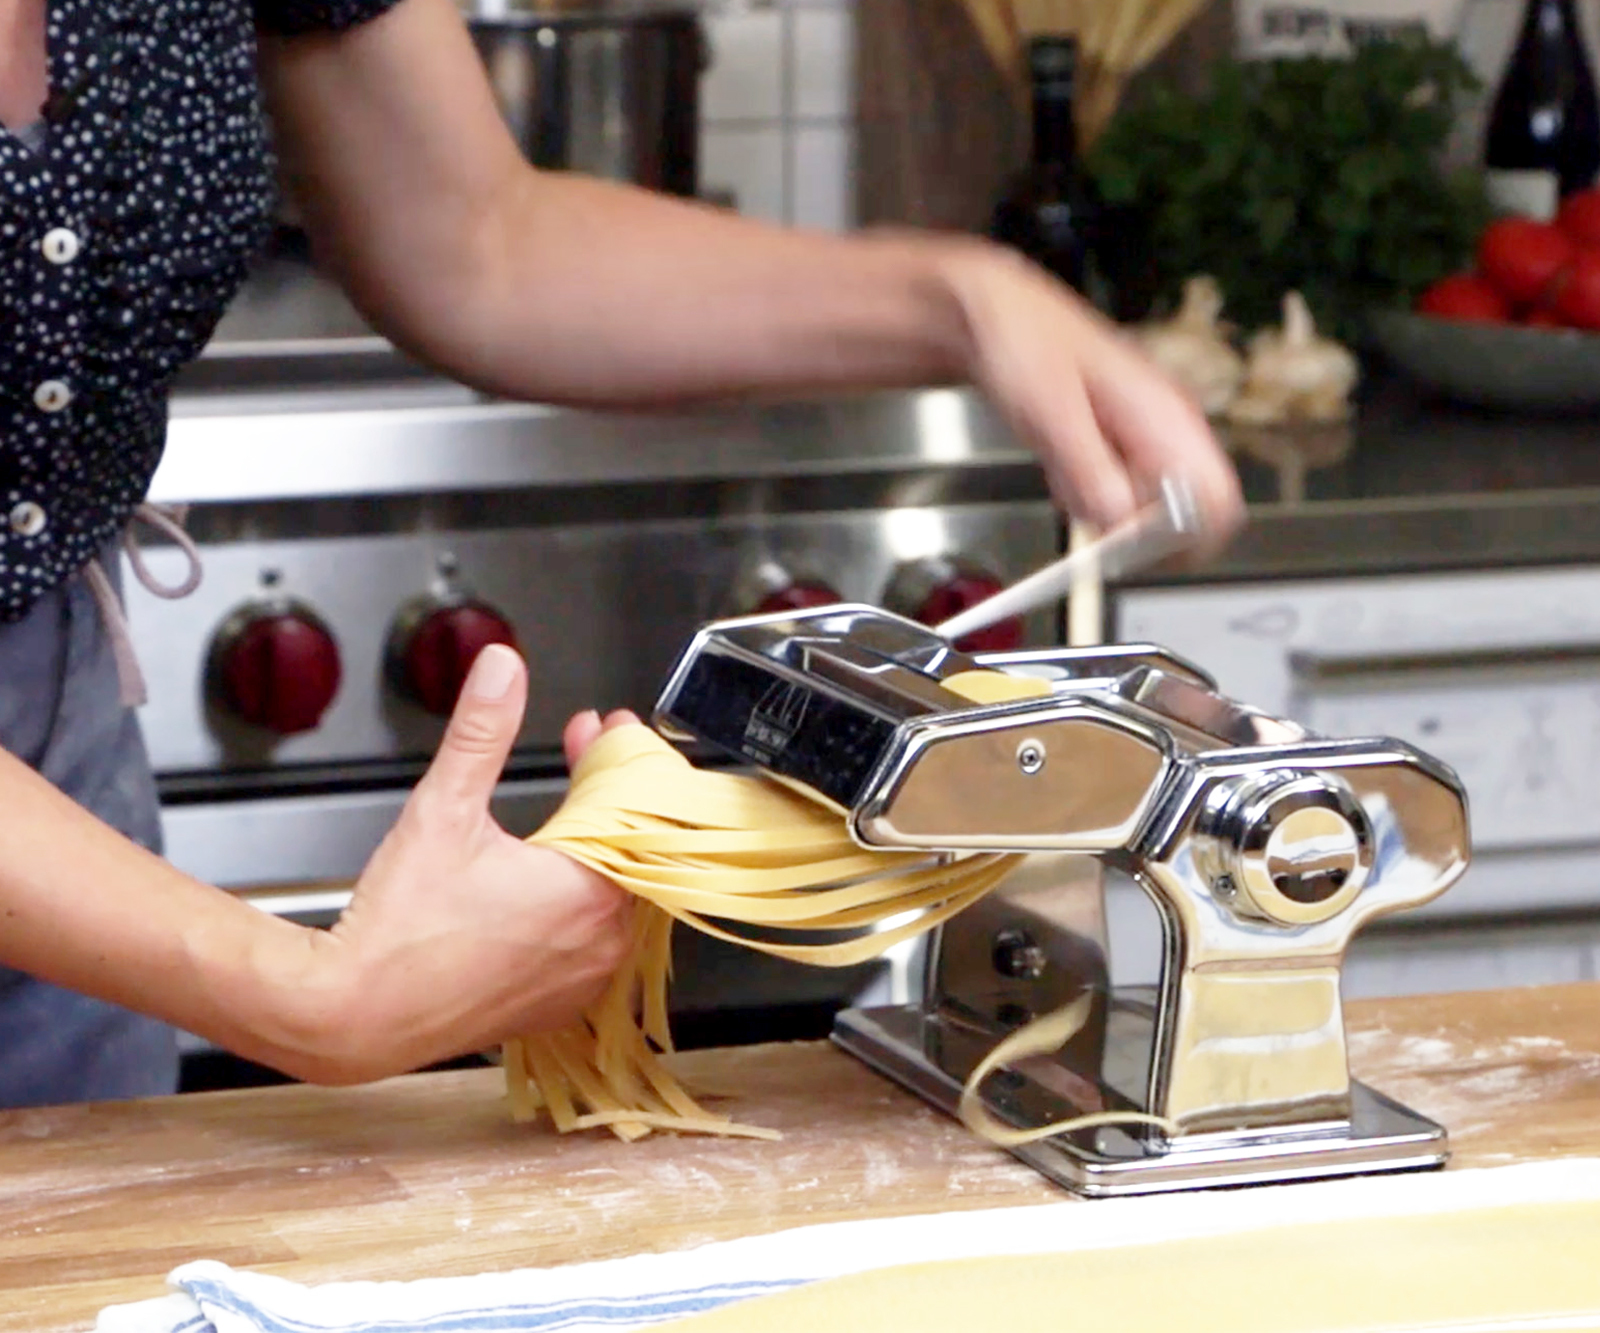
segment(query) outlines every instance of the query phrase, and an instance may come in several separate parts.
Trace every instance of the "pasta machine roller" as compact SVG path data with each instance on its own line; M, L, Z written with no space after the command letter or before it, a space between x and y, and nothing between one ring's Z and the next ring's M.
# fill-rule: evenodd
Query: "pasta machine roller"
M1134 1124L1073 1130L1011 1150L1052 1179L1082 1194L1102 1196L1440 1166L1448 1155L1445 1129L1350 1077L1339 981L1348 942L1368 921L1431 901L1464 873L1470 853L1465 793L1451 769L1396 739L1327 739L1225 697L1201 669L1151 645L965 655L926 627L868 606L841 605L718 622L701 629L682 654L658 703L654 721L670 738L707 744L840 811L863 847L952 855L991 852L1030 854L999 888L937 929L922 952L912 1003L845 1010L833 1029L837 1044L935 1104L954 1111L964 1083L987 1051L1023 1023L1091 992L1091 1020L1055 1055L1030 1057L991 1074L979 1091L992 1115L1023 1129L1098 1110L1144 1110L1167 1119L1168 1130ZM1165 935L1158 985L1115 986L1107 959L1103 886L1108 870L1127 875L1153 899ZM940 682L981 667L1043 678L1050 692L1019 701L977 706Z

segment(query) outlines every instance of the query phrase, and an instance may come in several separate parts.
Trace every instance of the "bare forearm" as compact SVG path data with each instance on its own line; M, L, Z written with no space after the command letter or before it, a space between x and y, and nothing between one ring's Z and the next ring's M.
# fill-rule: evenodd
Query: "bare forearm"
M846 237L774 228L700 205L583 178L540 175L529 171L509 190L478 283L426 352L466 378L508 395L579 405L636 404L709 397L930 384L961 378L968 364L968 333L945 268L968 257L969 244L898 235Z
M0 753L0 960L49 982L155 1016L274 1067L294 1069L308 1046L284 983L299 957L311 962L303 931L191 879L94 819L13 757Z
M319 252L377 327L403 346L471 383L508 395L580 405L631 404L711 396L939 382L962 376L970 363L965 319L947 270L982 250L972 241L901 236L864 238L788 231L692 202L527 165L506 131L460 17L446 0L408 0L387 16L336 39L265 42L263 72L291 186L305 213Z
M348 288L383 331L404 347L466 382L508 396L577 406L640 405L716 397L933 384L961 378L968 363L966 320L946 275L950 264L972 262L979 250L973 243L891 234L853 237L780 229L697 204L592 179L527 171L509 178L490 218L479 220L476 265L400 284L362 256L341 265Z

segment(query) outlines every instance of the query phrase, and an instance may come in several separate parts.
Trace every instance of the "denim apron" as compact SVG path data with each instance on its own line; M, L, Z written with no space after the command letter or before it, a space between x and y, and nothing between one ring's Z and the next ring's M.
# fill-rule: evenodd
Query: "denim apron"
M0 746L33 767L61 791L106 823L153 852L162 850L157 795L136 713L120 702L117 654L106 620L85 577L79 574L41 599L20 622L0 626ZM178 1038L169 1026L53 986L11 969L0 968L0 1108L169 1094L177 1090ZM99 562L115 585L120 567L119 551L111 546Z

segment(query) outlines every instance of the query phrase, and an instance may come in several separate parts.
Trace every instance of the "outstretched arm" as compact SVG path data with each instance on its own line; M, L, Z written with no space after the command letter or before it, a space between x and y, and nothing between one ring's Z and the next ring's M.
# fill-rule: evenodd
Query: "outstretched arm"
M265 41L264 76L286 167L320 252L373 322L396 342L469 383L510 396L573 405L640 405L716 396L971 382L987 392L1045 464L1059 498L1079 516L1104 523L1123 516L1169 470L1189 476L1219 529L1232 527L1241 512L1237 479L1199 412L1110 325L1058 283L1008 254L975 239L905 234L838 236L772 227L693 203L567 174L536 171L522 158L499 114L470 36L452 0L404 0L384 16L345 33Z

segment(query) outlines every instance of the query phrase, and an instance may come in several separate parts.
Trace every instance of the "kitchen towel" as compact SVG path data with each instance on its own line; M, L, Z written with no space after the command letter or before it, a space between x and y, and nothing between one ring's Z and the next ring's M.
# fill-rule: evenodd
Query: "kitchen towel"
M711 1309L831 1277L911 1263L990 1256L1038 1254L1155 1244L1176 1239L1254 1231L1302 1222L1441 1213L1478 1207L1600 1200L1600 1159L1581 1159L1415 1175L1382 1176L1248 1189L968 1211L821 1225L665 1254L467 1277L306 1285L209 1261L186 1264L171 1273L172 1296L103 1310L95 1333L512 1333L614 1333L653 1328Z

